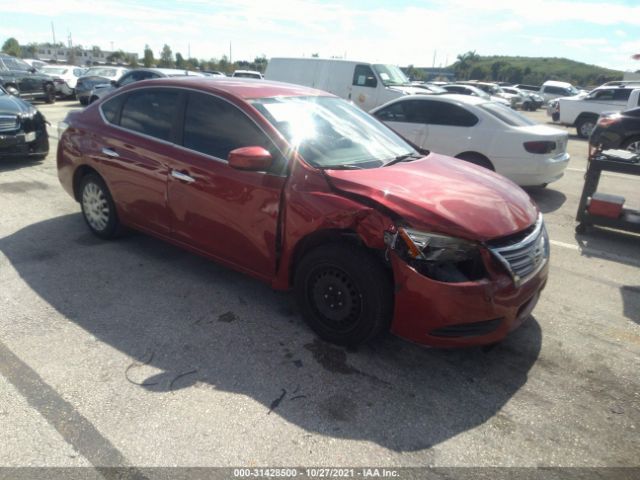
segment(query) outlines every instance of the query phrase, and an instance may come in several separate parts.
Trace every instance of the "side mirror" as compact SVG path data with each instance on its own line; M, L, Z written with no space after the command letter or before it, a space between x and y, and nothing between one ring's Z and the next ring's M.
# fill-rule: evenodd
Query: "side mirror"
M269 169L273 162L273 158L269 151L262 147L256 146L237 148L229 153L228 158L229 166L238 170L255 171L265 171Z
M118 84L116 80L111 80L110 82L111 86L116 87L114 88L118 88L119 85Z
M34 73L36 73L36 69L34 67L30 67L28 71L33 74Z

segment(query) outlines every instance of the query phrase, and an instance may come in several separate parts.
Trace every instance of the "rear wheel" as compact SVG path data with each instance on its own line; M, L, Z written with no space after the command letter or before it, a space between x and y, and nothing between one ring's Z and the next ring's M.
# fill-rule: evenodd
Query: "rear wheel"
M330 243L315 249L304 256L296 271L294 285L296 298L305 319L309 325L322 339L336 344L355 345L369 341L389 327L393 310L393 293L391 279L381 262L365 250L352 245L339 243Z
M591 135L591 133L595 127L598 118L591 116L586 116L581 118L580 118L576 124L576 130L579 137L586 139Z
M632 137L626 140L625 140L621 146L622 148L634 153L639 154L640 154L640 136L635 136L637 137Z
M488 169L493 171L495 170L490 160L483 155L475 152L467 152L459 154L456 158L463 160Z
M55 103L56 99L56 95L55 86L52 84L47 84L45 87L45 101L47 104L51 104Z
M115 237L119 232L119 223L114 203L108 188L102 178L98 174L91 173L82 178L80 186L80 199L83 216L91 231L100 238L107 239Z
M85 106L88 105L88 98L86 97L79 97L79 101L81 105Z
M94 95L94 96L91 97L88 103L90 104L96 101L97 99L98 101L98 97Z

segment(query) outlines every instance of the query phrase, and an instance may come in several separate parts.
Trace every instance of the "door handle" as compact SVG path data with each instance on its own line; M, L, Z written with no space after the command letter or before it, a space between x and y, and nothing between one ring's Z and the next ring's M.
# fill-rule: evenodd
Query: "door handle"
M101 151L102 151L103 154L109 157L116 158L120 157L119 156L119 154L115 151L114 150L109 148L103 147Z
M187 183L194 183L195 179L192 177L188 175L176 170L172 170L171 172L171 176L181 181L183 181Z

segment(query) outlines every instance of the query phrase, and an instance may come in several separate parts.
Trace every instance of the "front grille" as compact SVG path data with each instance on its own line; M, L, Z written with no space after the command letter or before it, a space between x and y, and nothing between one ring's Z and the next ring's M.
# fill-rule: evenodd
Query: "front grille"
M19 127L19 121L17 116L13 115L0 115L0 131L4 132L9 131L16 131Z
M520 285L528 280L540 271L545 264L549 256L549 243L548 238L542 217L540 214L535 225L520 234L512 235L504 239L490 242L489 249L495 257L505 268L511 276L516 286Z

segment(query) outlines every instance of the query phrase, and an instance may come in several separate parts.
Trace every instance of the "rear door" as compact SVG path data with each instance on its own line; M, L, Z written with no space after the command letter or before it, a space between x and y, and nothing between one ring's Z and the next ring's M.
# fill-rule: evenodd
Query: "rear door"
M257 124L235 105L220 97L198 92L189 92L181 119L184 123L178 142L183 146L170 161L168 192L172 234L175 239L190 245L228 264L266 280L272 279L276 269L276 241L280 200L286 177L275 173L282 170L284 160L279 151ZM277 167L271 172L242 171L229 167L227 160L230 150L249 146L261 146L272 152Z
M94 154L118 207L118 213L125 222L141 228L164 234L169 233L169 219L166 195L167 181L170 161L176 154L176 148L172 143L176 134L176 122L182 93L179 89L144 88L125 94L118 95L106 101L100 108L105 119L112 126L104 129L96 139L96 149Z

